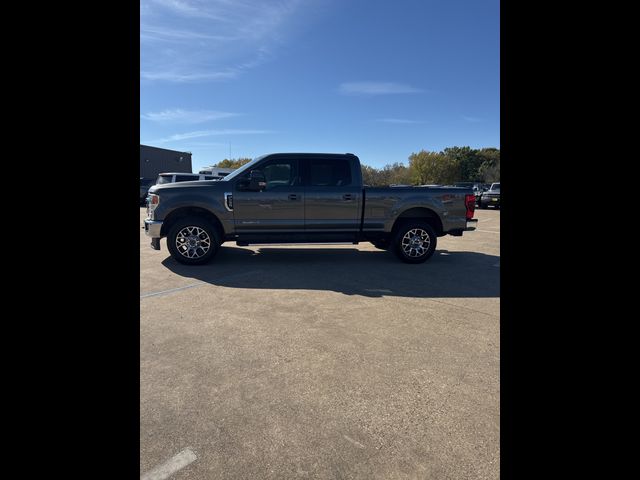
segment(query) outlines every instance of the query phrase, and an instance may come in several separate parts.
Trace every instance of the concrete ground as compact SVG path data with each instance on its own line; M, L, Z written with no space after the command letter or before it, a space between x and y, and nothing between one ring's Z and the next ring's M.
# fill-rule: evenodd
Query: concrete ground
M140 230L140 383L140 464L146 479L282 479L286 478L351 479L499 479L499 330L500 210L475 210L479 229L459 237L440 237L435 255L423 265L408 265L369 244L333 246L316 245L236 247L235 243L225 243L211 264L189 268L172 260L163 239L161 252L150 249L148 238Z

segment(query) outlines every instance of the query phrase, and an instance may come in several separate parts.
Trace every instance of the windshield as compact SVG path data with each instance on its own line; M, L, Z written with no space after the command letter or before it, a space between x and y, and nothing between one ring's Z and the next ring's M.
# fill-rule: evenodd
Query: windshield
M490 190L493 191L500 191L500 183L495 183L491 186Z
M251 169L254 165L264 158L266 155L261 156L257 157L251 161L224 177L219 180L221 181L228 181Z

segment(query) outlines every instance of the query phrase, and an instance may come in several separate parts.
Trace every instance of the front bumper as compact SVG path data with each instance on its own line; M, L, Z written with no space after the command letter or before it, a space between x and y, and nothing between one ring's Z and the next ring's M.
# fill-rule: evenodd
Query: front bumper
M462 229L465 231L472 231L476 230L478 219L467 219L466 222L466 228Z
M485 205L490 206L488 205L496 206L500 206L500 197L483 197L481 200L482 204Z
M154 221L149 219L145 219L144 224L145 234L151 238L151 248L155 250L160 250L160 244L162 221Z
M161 238L161 230L163 222L161 221L154 221L149 219L145 219L144 224L145 234L150 237L155 238Z

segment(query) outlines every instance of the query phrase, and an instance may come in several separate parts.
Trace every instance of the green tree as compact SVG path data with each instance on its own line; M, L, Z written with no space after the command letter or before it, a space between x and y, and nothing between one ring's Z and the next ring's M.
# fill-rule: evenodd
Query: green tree
M411 170L402 163L397 162L395 163L386 165L380 169L363 164L362 167L363 183L372 186L388 186L392 184L411 184L413 183Z
M251 158L245 158L229 159L225 159L221 161L214 165L214 166L222 168L238 168L252 160Z
M409 157L409 166L415 184L449 184L455 182L459 174L459 161L454 155L447 155L442 152L430 152L422 149L419 153L412 153Z
M480 179L479 169L482 164L484 159L479 154L479 150L472 149L468 146L460 147L448 147L444 149L443 153L459 165L458 177L454 181L472 182L481 180Z
M374 167L369 166L361 163L361 168L363 180L363 184L373 186L378 186L378 181L379 171Z
M500 181L500 150L496 148L484 148L479 150L478 154L483 160L481 165L479 168L479 175L484 182L491 183Z
M382 170L382 177L386 185L399 184L412 184L413 181L410 169L402 163L396 162L394 163L385 165Z

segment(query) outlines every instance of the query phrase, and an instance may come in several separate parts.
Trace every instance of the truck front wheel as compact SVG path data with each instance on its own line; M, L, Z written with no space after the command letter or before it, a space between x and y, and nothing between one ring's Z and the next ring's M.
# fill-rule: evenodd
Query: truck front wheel
M210 261L217 252L220 244L218 232L214 226L204 218L194 217L189 217L179 220L172 226L167 237L167 246L172 257L177 261L184 264L191 265L204 264Z
M437 242L437 236L433 228L427 222L411 221L402 225L398 230L394 238L394 250L397 256L404 262L415 264L424 262L432 256L435 250Z

